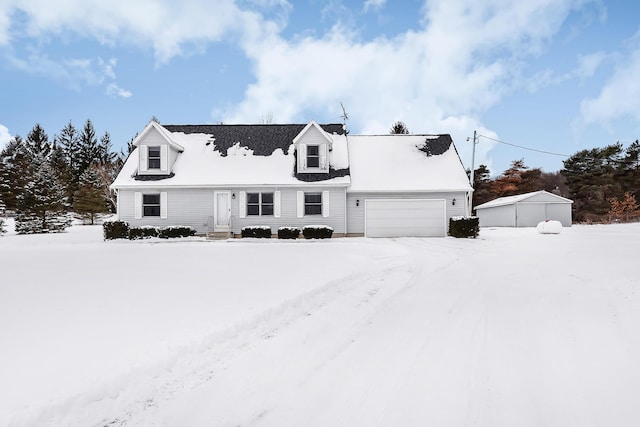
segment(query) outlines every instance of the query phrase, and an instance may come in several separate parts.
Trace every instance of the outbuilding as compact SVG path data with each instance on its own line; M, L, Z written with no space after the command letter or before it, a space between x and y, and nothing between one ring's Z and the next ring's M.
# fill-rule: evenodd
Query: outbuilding
M543 190L540 191L499 198L475 207L476 212L481 227L535 227L539 222L547 220L557 220L565 227L570 227L572 222L571 207L573 201Z

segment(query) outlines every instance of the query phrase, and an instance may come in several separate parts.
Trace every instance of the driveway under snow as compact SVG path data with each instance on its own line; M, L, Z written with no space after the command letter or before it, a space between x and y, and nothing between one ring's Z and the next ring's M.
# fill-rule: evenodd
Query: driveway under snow
M640 224L600 226L575 226L557 235L540 235L533 229L483 229L479 239L335 239L324 241L102 241L100 227L75 227L60 235L0 236L0 425L77 426L476 426L638 426L640 422L640 282L637 273Z

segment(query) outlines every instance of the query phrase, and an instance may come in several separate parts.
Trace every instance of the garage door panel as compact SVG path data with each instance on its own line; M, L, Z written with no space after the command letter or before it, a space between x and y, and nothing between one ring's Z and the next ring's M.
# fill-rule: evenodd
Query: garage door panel
M445 201L440 199L366 199L365 204L365 234L369 237L397 237L414 236L419 237L446 236L445 209Z

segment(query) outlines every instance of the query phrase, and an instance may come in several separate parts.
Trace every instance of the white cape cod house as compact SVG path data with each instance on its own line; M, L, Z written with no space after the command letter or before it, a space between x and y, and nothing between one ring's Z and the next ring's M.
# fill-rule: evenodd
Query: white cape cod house
M148 225L162 227L178 225L192 226L200 233L225 232L239 235L243 227L253 225L270 226L274 235L279 227L302 227L306 225L326 225L334 228L334 236L398 237L403 236L446 236L449 217L467 215L469 195L472 189L450 135L347 135L341 124L319 125L313 121L307 124L231 125L160 125L152 120L134 141L135 147L112 186L118 194L118 218L136 226Z

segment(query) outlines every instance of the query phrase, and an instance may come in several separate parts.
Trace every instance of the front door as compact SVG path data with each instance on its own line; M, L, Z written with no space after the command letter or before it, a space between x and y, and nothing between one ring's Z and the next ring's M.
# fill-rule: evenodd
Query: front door
M215 230L229 230L231 212L230 197L229 192L215 192L214 196L215 198L215 204L214 208L215 212Z

